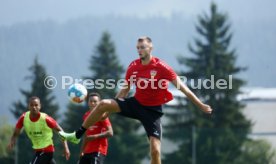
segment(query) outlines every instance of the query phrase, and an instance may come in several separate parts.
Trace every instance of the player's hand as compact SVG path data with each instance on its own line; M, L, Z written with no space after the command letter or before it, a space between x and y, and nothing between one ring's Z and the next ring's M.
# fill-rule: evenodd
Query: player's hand
M208 114L211 114L213 110L209 105L203 104L200 109L204 112Z
M64 157L65 155L66 160L69 160L71 154L70 153L69 149L65 149L63 155Z
M10 151L14 148L15 144L15 140L11 139L10 143L8 144L7 149Z

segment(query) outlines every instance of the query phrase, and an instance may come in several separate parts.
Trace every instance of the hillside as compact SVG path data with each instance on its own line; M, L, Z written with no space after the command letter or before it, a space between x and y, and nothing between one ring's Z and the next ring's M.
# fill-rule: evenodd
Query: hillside
M176 56L180 54L185 55L191 55L187 49L187 45L189 42L193 43L193 39L197 36L195 29L196 18L189 19L177 14L169 19L158 17L143 19L132 17L116 17L112 16L98 17L85 17L68 21L67 23L60 24L50 20L37 22L28 22L0 27L0 72L2 77L0 82L1 112L11 118L11 115L8 109L14 101L22 98L18 89L28 89L30 82L25 77L29 75L28 68L33 62L35 56L37 55L40 63L46 66L47 72L51 75L56 77L58 81L58 86L54 91L61 108L65 110L67 101L66 91L61 89L61 79L63 75L79 78L89 75L88 68L88 63L93 50L97 43L102 32L106 30L110 32L115 43L119 58L126 68L129 62L137 57L136 48L136 38L142 35L147 35L152 37L155 47L154 54L169 63L176 70L181 69L176 60ZM276 81L275 74L276 66L274 62L276 58L275 54L276 50L275 44L276 40L276 24L264 20L245 22L234 22L230 20L232 24L232 29L233 34L232 47L236 49L239 66L245 66L249 69L240 76L248 81L248 86L275 87Z

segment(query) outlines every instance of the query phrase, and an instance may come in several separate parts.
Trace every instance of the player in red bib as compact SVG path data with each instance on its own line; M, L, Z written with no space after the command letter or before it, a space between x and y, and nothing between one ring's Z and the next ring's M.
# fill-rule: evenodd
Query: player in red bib
M25 129L25 131L32 142L33 148L35 151L35 155L30 164L56 164L53 158L54 148L52 137L52 130L58 131L62 131L62 129L56 121L51 117L44 113L40 112L41 106L40 99L34 96L29 99L29 103L28 105L29 111L22 114L18 120L12 137L10 142L8 146L9 150L13 148L16 142L16 139L19 135L23 126ZM63 142L64 150L64 154L67 160L68 160L70 156L70 152L68 146L66 142Z
M94 163L99 164L103 164L106 156L107 154L108 146L108 142L107 138L113 136L113 130L109 118L106 117L104 118L88 128L82 142L79 164L90 164ZM100 95L97 93L90 93L88 97L88 99L89 111L88 111L84 114L83 119L84 120L88 117L91 112L99 103L101 99Z
M151 54L153 47L152 40L148 37L142 37L138 39L137 46L139 57L139 59L133 61L128 67L126 75L126 86L117 94L116 99L108 99L102 100L96 108L95 108L77 131L73 133L69 133L61 132L60 135L63 138L76 144L88 127L94 124L106 113L118 113L123 116L139 120L144 127L148 136L150 143L151 164L161 164L161 141L162 131L160 118L163 115L162 110L162 105L173 99L172 95L168 90L168 82L171 82L175 86L205 113L211 113L212 111L211 107L201 102L197 97L180 79L171 67L170 67L162 61ZM136 91L134 97L126 98L132 84L136 84Z

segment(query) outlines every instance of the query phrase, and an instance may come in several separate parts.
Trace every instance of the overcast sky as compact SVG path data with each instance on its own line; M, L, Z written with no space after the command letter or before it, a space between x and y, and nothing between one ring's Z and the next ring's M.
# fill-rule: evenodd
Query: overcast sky
M137 1L121 0L50 0L0 0L0 25L10 25L21 22L28 21L36 21L49 19L57 21L62 23L68 20L85 16L102 16L106 15L127 16L135 16L143 18L151 16L163 16L169 18L172 13L181 13L185 16L189 17L197 15L209 9L210 0L141 0ZM232 20L252 21L264 19L275 23L276 17L276 1L274 0L212 0L218 4L220 10L224 11L231 15Z

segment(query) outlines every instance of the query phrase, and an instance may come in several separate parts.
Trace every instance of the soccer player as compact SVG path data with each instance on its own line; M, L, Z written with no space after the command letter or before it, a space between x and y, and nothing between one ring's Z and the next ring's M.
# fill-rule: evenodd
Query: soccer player
M113 136L113 130L109 118L105 117L88 128L85 135L84 136L81 148L79 164L103 164L106 156L107 154L108 146L108 142L107 138ZM90 93L88 97L88 102L89 110L84 114L83 119L85 120L93 110L99 103L101 99L100 95L97 93Z
M41 106L40 99L34 96L29 99L28 107L29 111L22 114L18 120L13 134L9 143L8 148L11 150L14 146L23 126L29 139L31 140L33 149L35 150L35 154L30 164L55 164L55 160L53 159L54 147L52 138L53 134L53 130L57 131L62 131L62 129L56 121L51 117L44 113L40 112ZM70 152L66 141L63 141L65 159L68 160L70 156Z
M137 49L139 56L139 58L130 63L125 76L126 82L126 86L121 89L114 99L105 99L100 102L98 106L94 109L76 132L70 133L61 132L59 133L62 138L74 143L76 143L86 130L90 126L94 124L101 118L104 113L118 113L123 116L140 120L140 121L144 127L150 142L151 164L161 164L161 141L162 131L160 118L163 114L162 109L162 105L173 99L172 95L168 90L168 81L169 81L200 109L204 112L210 114L212 111L211 107L201 102L195 94L184 84L170 66L152 55L153 46L151 38L147 37L139 37L137 43ZM136 85L136 91L133 97L127 98L132 83Z

